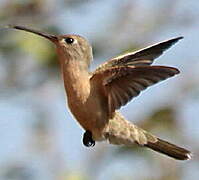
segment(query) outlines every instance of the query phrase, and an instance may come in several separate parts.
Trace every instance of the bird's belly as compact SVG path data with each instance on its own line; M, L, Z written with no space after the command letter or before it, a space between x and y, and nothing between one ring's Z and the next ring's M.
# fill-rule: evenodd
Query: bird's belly
M95 98L91 98L86 101L87 102L81 103L77 103L77 101L68 101L68 104L71 111L74 116L81 126L86 130L88 130L92 132L95 137L100 136L101 132L105 127L107 122L108 122L108 109L104 103L103 99L98 99L96 96Z

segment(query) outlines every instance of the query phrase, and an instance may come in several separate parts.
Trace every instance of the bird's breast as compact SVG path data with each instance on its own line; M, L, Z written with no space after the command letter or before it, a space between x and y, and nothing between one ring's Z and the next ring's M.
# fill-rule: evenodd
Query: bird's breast
M90 87L89 93L87 92L82 92L85 91L85 88L81 88L82 93L87 94L84 98L79 95L74 93L74 91L72 96L68 96L68 105L71 111L75 118L84 129L87 130L91 131L96 140L101 138L101 133L105 127L108 121L108 107L107 98L105 97L100 93L98 88L92 88Z
M64 74L63 78L67 96L68 105L71 111L75 118L85 130L89 130L94 134L99 134L99 136L102 129L103 129L108 121L108 108L107 97L105 97L101 90L101 86L99 83L90 81L90 77L88 72L83 70L84 69L79 68L77 64L74 64L77 62L70 62L69 64L65 65L65 64L62 66Z

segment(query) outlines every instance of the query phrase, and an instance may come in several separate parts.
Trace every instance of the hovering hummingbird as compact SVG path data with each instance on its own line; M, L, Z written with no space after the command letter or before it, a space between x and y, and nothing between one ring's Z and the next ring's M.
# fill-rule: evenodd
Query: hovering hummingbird
M138 127L124 118L117 110L118 109L126 104L132 99L140 94L141 91L152 85L180 73L178 69L172 67L151 65L155 59L159 57L162 53L184 37L179 37L167 40L135 52L131 52L111 59L97 68L93 73L89 72L89 67L92 60L93 60L92 49L90 45L86 39L78 35L73 35L69 34L65 35L54 35L38 31L21 26L14 25L10 25L7 27L33 33L43 37L49 40L55 44L58 57L60 62L67 98L69 108L76 119L84 129L83 144L86 146L94 146L96 141L100 141L107 140L109 143L119 145L130 145L137 144L143 147L147 147L156 151L162 153L179 160L184 160L191 159L191 152L185 149L161 139Z

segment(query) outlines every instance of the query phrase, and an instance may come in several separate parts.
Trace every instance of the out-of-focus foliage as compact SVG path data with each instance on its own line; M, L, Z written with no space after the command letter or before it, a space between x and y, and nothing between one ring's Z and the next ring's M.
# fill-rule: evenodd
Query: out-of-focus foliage
M185 40L169 52L164 60L164 56L158 63L170 64L179 67L182 73L180 77L167 83L152 88L138 97L127 107L128 111L126 117L132 121L136 121L139 126L165 139L186 147L193 151L195 155L192 161L182 163L171 159L149 150L137 146L131 147L118 147L99 143L92 149L84 148L81 141L83 132L73 120L65 107L65 97L55 49L51 43L44 39L28 33L7 29L0 29L1 40L0 45L0 110L1 115L0 122L0 179L7 180L41 180L45 179L52 180L104 180L108 179L123 180L135 179L144 180L190 180L199 178L199 151L198 144L199 132L198 113L199 108L198 97L199 93L198 80L199 57L197 53L198 42L198 27L199 5L196 0L157 0L151 1L127 0L123 1L71 0L58 1L48 0L23 0L9 1L1 0L0 5L0 14L1 26L14 23L57 34L62 33L75 33L83 35L89 39L93 46L95 58L93 67L107 59L120 53L137 49L166 38L185 34Z

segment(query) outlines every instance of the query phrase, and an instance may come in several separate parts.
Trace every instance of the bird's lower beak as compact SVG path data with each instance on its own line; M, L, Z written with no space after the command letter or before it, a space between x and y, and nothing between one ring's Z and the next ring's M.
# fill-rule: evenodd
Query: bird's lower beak
M21 30L36 34L45 38L48 39L54 43L56 43L58 40L57 36L49 34L35 30L27 28L27 27L15 25L8 25L8 28L17 29L17 30Z

